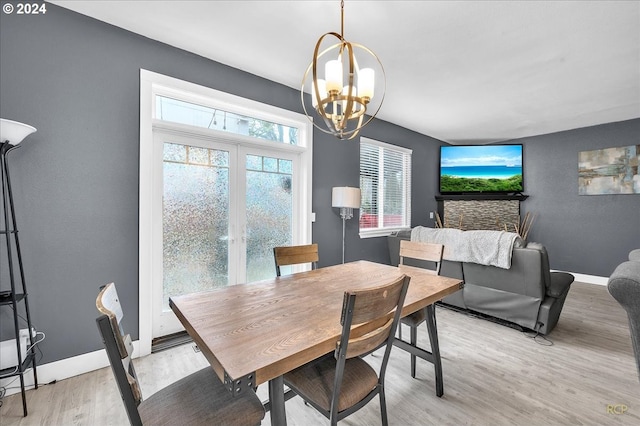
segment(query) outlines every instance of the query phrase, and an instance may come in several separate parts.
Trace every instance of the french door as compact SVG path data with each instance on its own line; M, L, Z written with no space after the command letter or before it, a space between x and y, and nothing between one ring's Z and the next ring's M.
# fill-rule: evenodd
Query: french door
M299 190L296 180L299 169L299 155L291 152L238 144L231 135L225 138L201 136L155 129L153 133L154 144L153 245L153 309L153 338L181 330L182 326L169 307L169 297L273 277L275 273L272 248L278 245L290 245L299 242L297 216Z

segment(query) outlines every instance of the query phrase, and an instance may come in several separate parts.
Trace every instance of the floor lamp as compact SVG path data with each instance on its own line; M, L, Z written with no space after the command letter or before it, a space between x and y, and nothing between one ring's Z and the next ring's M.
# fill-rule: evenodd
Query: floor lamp
M33 373L35 388L38 388L34 342L35 337L32 333L32 326L23 266L16 221L13 196L7 158L9 152L19 147L18 144L26 137L37 130L34 127L10 120L0 119L0 175L2 196L3 218L0 234L6 238L6 256L8 264L8 274L11 290L0 289L0 306L11 306L13 313L15 338L16 344L16 361L18 365L10 372L2 371L3 378L19 375L23 406L23 415L27 417L27 411L24 376L28 369L30 363ZM29 347L26 352L22 354L18 308L18 302L24 302L29 341ZM18 270L14 270L14 252L16 256Z
M332 207L336 207L340 208L340 215L342 219L342 262L344 265L345 259L345 226L346 220L353 218L353 209L356 208L356 209L360 208L361 193L359 188L347 187L332 187Z

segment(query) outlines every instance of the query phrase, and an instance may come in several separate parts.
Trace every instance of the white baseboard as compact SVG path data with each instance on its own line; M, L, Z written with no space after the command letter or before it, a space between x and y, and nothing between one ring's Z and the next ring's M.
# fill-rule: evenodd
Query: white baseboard
M601 285L606 286L608 282L609 277L605 277L583 274L576 273L572 272L568 272L573 275L576 281L591 284ZM561 271L554 271L557 272L563 272Z
M37 366L38 384L42 385L76 376L109 366L109 363L105 348L96 351ZM14 376L0 380L0 387L7 387L6 396L21 392L19 377ZM25 386L30 390L34 385L33 374L30 372L25 375ZM133 357L137 359L139 352L139 341L133 341L134 349Z

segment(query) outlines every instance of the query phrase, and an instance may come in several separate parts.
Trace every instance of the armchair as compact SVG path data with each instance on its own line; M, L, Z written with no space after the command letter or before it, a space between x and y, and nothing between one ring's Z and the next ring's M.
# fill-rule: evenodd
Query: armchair
M619 264L609 278L607 287L609 292L627 312L633 349L635 355L638 372L638 377L640 381L640 259L638 260L630 260Z

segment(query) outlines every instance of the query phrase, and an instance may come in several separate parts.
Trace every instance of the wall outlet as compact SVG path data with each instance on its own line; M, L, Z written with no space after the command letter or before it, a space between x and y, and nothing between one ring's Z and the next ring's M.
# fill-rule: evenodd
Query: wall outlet
M18 365L18 360L16 344L16 340L14 339L4 341L0 342L0 369L11 368ZM24 360L27 350L30 345L28 329L21 329L19 333L20 350L21 354L21 360ZM35 342L35 336L36 332L35 328L32 328L32 334Z
M434 212L430 211L432 212L429 212L429 217L430 219L434 219Z

